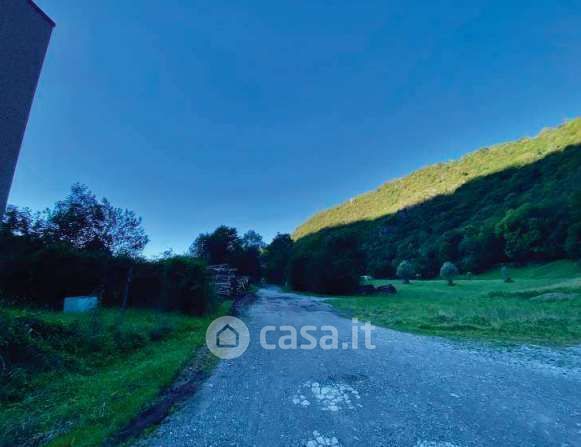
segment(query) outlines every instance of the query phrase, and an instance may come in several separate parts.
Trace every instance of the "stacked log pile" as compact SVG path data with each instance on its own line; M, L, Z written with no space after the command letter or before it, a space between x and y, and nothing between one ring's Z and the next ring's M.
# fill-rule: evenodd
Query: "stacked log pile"
M245 276L239 276L237 273L237 269L231 267L227 264L221 264L217 265L212 265L207 268L211 278L211 282L216 294L225 297L232 297L240 295L246 292L250 284L249 277Z
M237 293L240 295L246 292L248 289L250 285L250 278L247 276L239 276L237 280Z

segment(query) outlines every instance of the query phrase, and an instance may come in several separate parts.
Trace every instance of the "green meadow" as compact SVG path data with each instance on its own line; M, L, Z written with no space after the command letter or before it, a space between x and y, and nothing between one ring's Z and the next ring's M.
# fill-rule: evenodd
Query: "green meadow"
M468 279L459 276L455 281L455 286L450 286L443 280L420 280L405 284L398 280L371 280L372 285L394 284L399 292L395 295L379 296L347 296L331 299L330 303L341 312L364 320L368 320L377 325L408 332L459 338L481 339L500 342L569 345L581 343L581 266L569 261L559 261L553 263L510 270L514 282L509 283L503 282L499 269Z

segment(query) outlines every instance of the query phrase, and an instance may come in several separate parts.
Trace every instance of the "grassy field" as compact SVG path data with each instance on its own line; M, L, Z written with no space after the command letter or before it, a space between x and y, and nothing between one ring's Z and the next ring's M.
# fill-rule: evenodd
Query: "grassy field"
M581 269L578 264L566 261L511 270L514 283L505 283L500 278L500 271L496 270L468 279L458 279L455 286L448 286L444 280L416 281L406 285L397 280L375 280L370 282L375 285L393 283L399 291L395 296L342 297L329 300L337 309L362 320L368 320L375 324L403 331L451 337L485 339L490 341L565 345L581 343Z
M130 310L122 319L118 310L102 310L93 315L83 315L4 309L1 315L4 331L0 333L0 352L4 357L8 356L6 349L12 347L12 370L2 376L0 400L0 446L17 445L82 446L99 445L133 418L166 387L171 384L177 374L204 342L206 326L216 316L197 318L182 315ZM217 314L228 313L231 303L224 303ZM27 328L28 333L21 334L22 327Z

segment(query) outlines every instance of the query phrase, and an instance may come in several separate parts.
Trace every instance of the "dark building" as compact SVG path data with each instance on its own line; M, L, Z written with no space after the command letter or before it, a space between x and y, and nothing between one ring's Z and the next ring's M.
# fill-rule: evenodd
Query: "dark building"
M54 23L32 0L0 0L0 214L4 212L28 118L40 73Z

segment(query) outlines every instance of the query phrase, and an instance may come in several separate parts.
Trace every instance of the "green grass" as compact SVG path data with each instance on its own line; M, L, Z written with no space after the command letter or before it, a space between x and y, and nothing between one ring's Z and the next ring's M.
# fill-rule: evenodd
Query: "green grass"
M483 339L488 341L567 345L581 343L581 277L577 265L564 261L543 266L535 266L511 270L514 283L505 283L497 278L497 272L493 271L470 280L460 279L451 287L441 280L415 281L406 286L397 280L373 280L374 285L393 283L399 291L394 296L344 297L330 299L331 304L341 311L378 325L409 332L459 338Z
M557 279L581 277L581 263L572 262L568 260L562 260L549 263L539 264L535 264L515 269L509 269L510 276L516 279ZM499 267L477 276L480 279L503 279Z
M73 339L57 342L53 339L38 340L39 347L64 360L47 371L30 373L25 382L25 393L9 402L3 402L0 411L0 445L29 445L72 446L90 446L99 445L133 418L166 387L170 385L178 373L203 343L207 326L213 317L192 317L181 315L131 310L127 312L121 326L119 312L112 310L101 311L96 319L89 315L77 315L47 312L35 312L11 309L7 312L10 318L33 318L59 330L75 329L71 334L84 334L86 330L99 333L97 343L105 343L113 347L100 347L93 352ZM221 306L218 314L228 313L231 302ZM114 346L115 337L122 339Z

